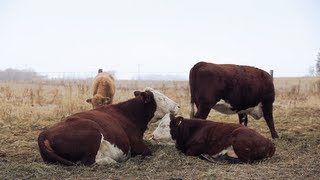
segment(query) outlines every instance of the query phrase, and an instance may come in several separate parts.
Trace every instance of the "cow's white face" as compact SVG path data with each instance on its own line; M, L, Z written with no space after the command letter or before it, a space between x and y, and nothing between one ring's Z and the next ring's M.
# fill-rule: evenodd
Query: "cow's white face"
M163 144L173 145L175 142L172 138L170 132L170 113L167 113L160 121L157 128L156 128L152 134L152 139L158 143Z
M178 112L180 108L179 104L178 104L163 94L158 91L153 89L153 88L148 87L144 89L146 90L144 91L148 90L152 92L154 96L155 101L157 106L154 116L150 122L152 123L157 121L162 118L168 113L170 113L176 115Z

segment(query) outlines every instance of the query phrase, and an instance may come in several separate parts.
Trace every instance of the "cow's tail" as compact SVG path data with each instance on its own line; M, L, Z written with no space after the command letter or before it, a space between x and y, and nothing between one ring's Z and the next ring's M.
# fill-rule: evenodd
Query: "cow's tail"
M191 102L190 105L191 105L190 118L194 118L194 113L195 111L194 106L194 102Z
M195 67L191 68L191 69L189 73L189 84L190 96L191 94L190 99L190 103L191 107L190 114L190 118L193 118L195 114L194 115L195 111L194 105L195 103L195 99L194 95L195 97L194 93L195 95L194 89L195 87L194 82L195 74L194 70L195 72Z
M39 134L38 140L38 144L41 156L45 162L52 163L58 162L59 163L69 166L75 165L76 164L72 162L63 158L56 154L52 148L51 147L47 138L46 140L45 131Z
M271 143L270 145L270 149L268 155L268 157L272 157L274 154L276 150L274 143Z

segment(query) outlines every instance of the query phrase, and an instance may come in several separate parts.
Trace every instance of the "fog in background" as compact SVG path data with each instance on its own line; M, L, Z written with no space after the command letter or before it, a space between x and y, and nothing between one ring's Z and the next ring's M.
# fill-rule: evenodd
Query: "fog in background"
M1 0L0 5L0 70L4 71L9 68L21 70L28 69L39 72L41 76L57 77L62 76L94 76L99 68L115 72L118 79L136 79L151 76L155 78L186 78L191 67L199 61L252 65L267 71L273 69L276 77L294 77L308 75L315 62L320 46L320 1L314 0L264 0L189 1L182 1L172 0L158 1L136 0L103 1L59 0L52 1L32 0L27 1L17 0Z

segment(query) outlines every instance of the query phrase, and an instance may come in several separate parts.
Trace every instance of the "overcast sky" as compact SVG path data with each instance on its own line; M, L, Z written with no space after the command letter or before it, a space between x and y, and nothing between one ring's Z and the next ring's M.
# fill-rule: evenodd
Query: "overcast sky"
M210 0L206 1L196 0L192 1L186 0L103 0L99 1L93 0L84 1L76 0L56 0L52 1L42 0L0 0L0 71L10 67L20 69L31 68L39 72L96 72L98 68L115 71L119 73L135 73L139 71L143 73L187 73L194 64L199 61L252 65L267 71L273 68L275 76L303 76L308 74L310 67L315 65L315 61L320 47L320 0Z

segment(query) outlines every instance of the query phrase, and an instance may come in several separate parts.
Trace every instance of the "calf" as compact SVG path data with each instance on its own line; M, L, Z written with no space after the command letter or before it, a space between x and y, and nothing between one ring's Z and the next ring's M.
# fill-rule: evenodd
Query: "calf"
M134 92L135 98L117 104L113 104L86 111L80 112L67 117L63 121L58 123L39 134L38 142L40 153L44 161L48 163L60 163L66 165L74 165L78 163L86 165L90 165L94 163L100 164L104 164L120 162L125 160L131 156L140 155L151 155L151 151L146 145L143 140L143 136L149 122L153 118L156 113L159 116L165 116L161 112L169 111L173 113L177 113L178 108L176 108L177 104L167 97L156 90L147 90L142 92L138 91ZM165 107L163 104L171 105ZM173 107L173 109L166 109L169 107Z
M242 162L248 163L273 156L276 148L272 142L255 131L240 124L216 122L198 119L185 119L182 117L175 118L172 114L171 116L170 127L170 132L172 139L176 141L176 148L188 156L197 156L205 154L215 157L223 155L231 148L233 148L234 152Z
M249 66L243 66L231 64L216 64L204 62L199 62L191 68L189 76L189 81L191 96L191 108L190 117L194 117L204 119L206 119L211 109L215 109L220 112L228 114L238 114L240 123L247 125L248 120L247 117L248 114L257 119L264 117L273 138L277 138L278 134L275 130L273 116L273 104L275 97L275 91L272 77L266 72L257 68ZM194 114L194 103L197 108L197 112Z
M94 108L98 108L96 107L102 106L106 104L110 104L113 102L113 98L115 93L115 84L113 76L109 74L106 72L99 72L97 76L95 78L93 84L93 97L86 100L86 102L91 103L93 107Z

